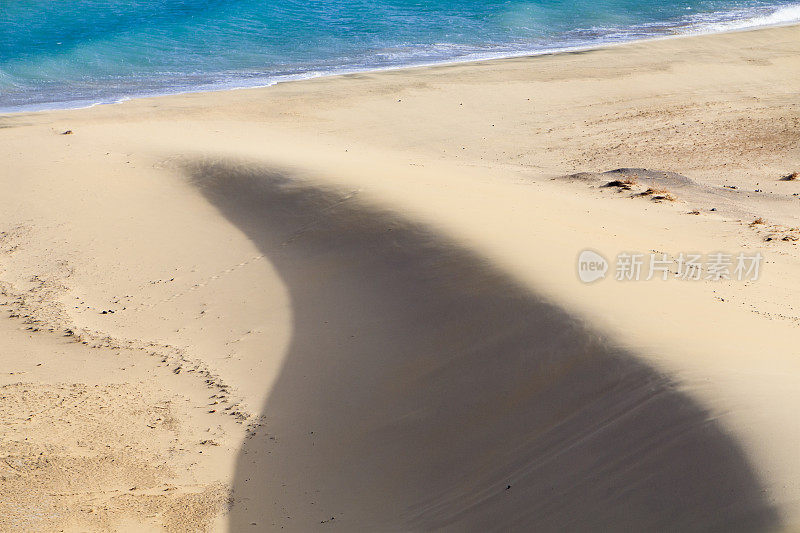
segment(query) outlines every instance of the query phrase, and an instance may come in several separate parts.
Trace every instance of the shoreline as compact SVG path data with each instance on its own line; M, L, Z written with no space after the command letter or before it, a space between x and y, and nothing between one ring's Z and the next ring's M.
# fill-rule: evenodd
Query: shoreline
M402 65L366 69L338 70L315 74L311 73L281 76L277 80L251 85L233 85L224 87L137 95L127 95L108 102L100 101L74 107L67 103L62 107L44 107L51 104L33 104L37 108L5 111L0 108L0 117L40 113L89 109L100 106L118 105L127 101L185 95L214 93L267 88L286 83L293 83L317 79L343 76L452 66L515 59L534 58L607 49L644 43L686 38L699 37L765 30L800 25L800 20L715 31L713 30L656 36L617 42L608 42L591 45L559 48L550 50L529 51L476 58L471 56L426 63L413 63Z

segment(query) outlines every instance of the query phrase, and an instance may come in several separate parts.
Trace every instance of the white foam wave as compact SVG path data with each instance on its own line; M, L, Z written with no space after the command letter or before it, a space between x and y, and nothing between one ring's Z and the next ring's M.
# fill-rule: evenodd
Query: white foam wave
M800 22L800 4L795 4L783 7L771 13L760 13L756 15L738 17L734 19L710 21L694 25L693 30L698 31L730 31L770 26L786 25Z

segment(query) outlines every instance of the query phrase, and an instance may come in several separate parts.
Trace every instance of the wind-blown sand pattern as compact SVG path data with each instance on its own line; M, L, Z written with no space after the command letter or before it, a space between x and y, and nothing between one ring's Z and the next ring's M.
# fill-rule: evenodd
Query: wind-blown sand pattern
M695 402L681 394L670 380L606 341L551 304L501 274L481 259L398 217L359 205L352 197L299 185L271 171L201 162L188 170L201 191L272 259L291 293L294 332L284 366L265 406L270 438L247 440L238 461L232 493L241 500L230 512L233 531L272 516L271 526L305 531L329 520L348 530L578 530L616 528L631 530L749 530L774 528L777 516L764 499L758 481L737 445Z
M580 53L325 78L260 89L146 99L83 110L0 117L0 304L10 317L0 324L0 529L42 531L263 531L592 530L747 531L794 530L800 523L800 421L799 283L800 181L783 179L800 169L800 118L794 80L800 76L800 27L642 43ZM610 257L621 252L761 251L767 261L759 281L579 282L574 260L587 247Z

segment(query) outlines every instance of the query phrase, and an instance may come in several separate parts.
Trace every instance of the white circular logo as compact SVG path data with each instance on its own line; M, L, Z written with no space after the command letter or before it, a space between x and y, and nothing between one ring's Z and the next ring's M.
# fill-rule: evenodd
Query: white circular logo
M609 268L608 261L601 255L591 250L584 250L579 255L577 264L578 274L581 281L585 283L591 283L604 278Z

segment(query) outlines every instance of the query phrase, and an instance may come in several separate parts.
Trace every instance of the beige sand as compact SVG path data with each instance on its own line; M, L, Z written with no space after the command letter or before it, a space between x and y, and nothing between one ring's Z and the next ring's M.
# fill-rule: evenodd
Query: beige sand
M90 109L0 117L0 287L10 319L0 324L3 383L0 529L90 530L376 530L795 529L800 527L800 422L795 414L800 404L800 282L800 180L780 180L800 168L800 128L796 84L800 71L800 26L642 43L586 52L316 79L267 88L145 99ZM612 258L620 252L761 252L767 259L759 281L579 282L575 257L588 247ZM622 167L674 172L690 179L642 173L630 190L602 186L612 177L595 174ZM641 196L651 186L668 192Z

